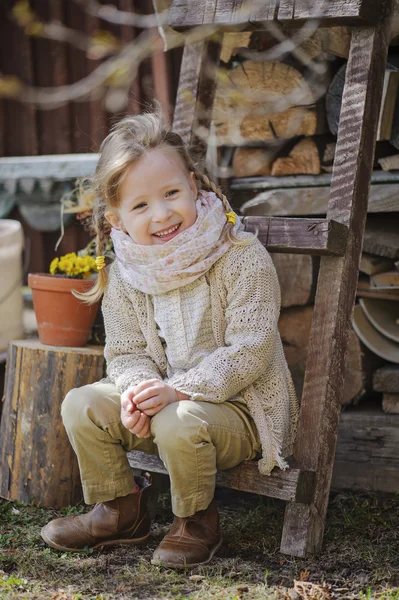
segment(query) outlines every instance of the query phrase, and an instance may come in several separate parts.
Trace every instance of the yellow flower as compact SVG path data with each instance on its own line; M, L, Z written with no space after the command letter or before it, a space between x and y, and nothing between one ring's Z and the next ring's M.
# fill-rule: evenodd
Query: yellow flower
M69 253L61 257L53 259L50 265L50 272L52 275L57 274L63 274L67 277L80 278L86 278L90 277L92 273L96 273L97 271L96 263L94 258L88 255L81 256L77 256L76 253Z
M56 273L58 265L59 259L57 258L55 258L51 261L49 270L50 274L54 275Z

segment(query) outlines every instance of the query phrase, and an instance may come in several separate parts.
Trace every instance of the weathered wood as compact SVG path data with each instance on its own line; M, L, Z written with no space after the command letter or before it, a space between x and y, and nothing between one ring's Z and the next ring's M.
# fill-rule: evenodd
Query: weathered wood
M34 67L32 58L31 39L25 33L23 28L15 22L11 15L14 4L13 0L3 0L2 5L2 16L0 20L0 33L5 49L0 58L0 70L2 74L16 77L29 85L34 85ZM22 103L12 99L6 99L3 104L4 112L4 132L5 152L9 155L33 155L38 154L37 125L36 119L37 111L35 107L27 103Z
M308 507L304 516L302 504L289 504L286 514L281 551L302 556L321 549L336 445L339 417L339 406L343 391L343 373L346 359L351 316L355 298L359 264L367 211L367 201L373 164L376 133L387 53L390 20L393 2L386 2L384 20L374 28L353 31L344 89L328 211L328 217L350 226L345 256L335 259L321 258L319 275L300 413L299 426L294 455L300 469L316 472L316 487L314 503ZM291 535L300 527L301 536ZM303 517L308 526L298 525Z
M286 254L280 253L278 254L272 254L272 259L275 266L279 282L281 293L281 307L286 308L292 306L300 306L309 304L313 301L316 282L316 268L314 268L314 261L311 256L295 254Z
M387 289L383 289L371 288L369 278L365 278L361 274L357 286L357 293L356 291L358 297L371 298L385 300L392 300L399 301L399 290L393 289L394 290Z
M243 204L240 210L246 215L271 215L275 216L292 215L301 216L322 215L327 213L330 190L328 187L299 187L285 188L284 187L261 192ZM369 213L398 212L399 184L393 183L389 185L377 184L371 186L367 209ZM238 204L243 194L249 195L243 187L239 188L234 180L230 187ZM279 181L274 182L278 185Z
M128 97L128 103L126 111L128 115L134 115L140 113L142 104L141 93L139 78L137 76L132 83L131 86ZM138 30L130 25L122 25L120 29L120 36L119 36L123 43L130 43L138 36ZM135 0L119 0L119 9L126 12L134 12L136 8ZM164 113L168 115L168 112Z
M378 161L381 167L384 171L398 170L399 168L399 154L394 155L381 158Z
M302 474L296 469L290 469L286 471L282 471L276 468L272 473L270 477L260 475L258 469L256 461L247 461L232 469L218 472L216 482L217 487L227 487L244 491L261 494L285 500L292 500L297 497L298 483L302 479L302 489L301 493L304 495L305 479L307 483L310 478L309 474ZM132 468L138 468L152 472L167 474L166 468L158 457L137 451L128 452L128 459Z
M243 222L246 230L254 233L258 232L258 238L270 252L281 252L320 255L338 256L344 254L348 230L346 226L340 223L323 219L307 219L260 217L244 217Z
M390 417L375 409L371 411L366 408L343 412L340 421L332 484L336 489L367 490L390 492L397 492L399 488L399 455L397 450L399 443L399 416ZM275 468L270 477L264 477L259 474L256 461L246 461L237 467L217 473L217 487L226 487L269 496L285 500L294 500L303 502L301 510L306 516L309 512L309 505L311 501L314 478L314 473L300 473L297 469L291 468L285 472ZM132 468L157 473L168 474L159 457L132 450L127 456ZM298 532L303 523L299 522L299 528L295 528Z
M370 254L363 252L361 258L359 269L362 272L369 275L374 275L374 274L383 272L392 268L393 266L393 261L389 259L375 255Z
M65 180L82 177L87 177L93 175L100 155L96 153L84 153L80 154L46 155L23 157L0 157L0 180L12 181L22 179L50 179Z
M34 339L10 342L7 365L5 389L5 398L0 429L0 497L23 502L37 502L44 506L58 508L78 502L82 499L78 464L60 417L61 404L67 392L73 388L98 381L103 377L104 367L103 349L99 347L69 348L44 346Z
M377 130L377 140L391 140L392 134L397 142L397 136L392 130L392 126L396 109L396 101L399 79L399 74L396 67L392 65L388 65L384 73L384 81L382 91L382 101L379 116ZM337 134L340 115L343 89L345 81L346 65L344 64L337 72L332 81L326 96L326 106L327 118L330 130L333 134Z
M375 215L368 220L364 238L363 248L365 252L382 256L393 259L399 258L399 229L396 220L388 216L379 215Z
M97 150L107 131L106 115L100 103L90 97L83 100L71 102L69 107L71 116L71 120L74 125L72 140L72 152L88 152ZM89 37L93 36L99 27L99 19L85 11L84 7L74 2L67 2L64 7L67 26ZM68 49L69 83L74 83L88 76L99 64L98 60L89 59L85 51L73 45L69 45Z
M282 310L279 319L279 330L283 344L284 351L298 397L301 398L303 386L313 310L313 306L297 307ZM345 368L343 373L344 383L341 405L355 403L372 389L372 373L385 362L361 344L355 332L351 330L349 334L348 353Z
M199 169L203 168L205 159L211 116L211 108L213 104L216 87L216 71L219 61L221 46L220 40L216 41L205 40L185 45L183 55L173 123L173 130L180 135L190 150L190 154Z
M399 393L399 365L388 365L379 369L374 373L373 380L373 389L376 391L386 393L392 393L396 394Z
M266 0L257 6L244 0L219 0L215 5L204 0L198 0L194 3L189 0L174 0L170 9L168 21L170 26L177 29L183 29L208 24L216 24L226 29L230 29L242 24L255 27L272 20L277 20L283 23L290 22L299 25L306 19L319 19L322 25L346 25L359 26L363 24L374 25L380 16L380 2L368 0L335 0L312 2L305 0L282 0L278 3L274 0Z
M385 413L394 414L399 414L399 393L394 393L396 394L383 394L382 405L383 410Z
M295 176L288 176L277 179L273 177L245 178L232 181L232 185L235 190L250 191L254 192L268 190L284 188L292 188L319 187L323 186L330 187L332 179L332 174L322 174L318 176L301 175ZM388 173L380 171L373 171L371 178L371 185L386 183L394 184L399 182L399 173Z
M363 490L371 490L384 492L397 493L399 489L399 415L391 415L385 414L380 410L368 406L359 410L347 411L341 414L334 468L332 485L340 489Z
M378 289L399 289L399 270L390 270L384 272L373 274L370 278L370 283L371 287Z
M36 85L43 87L53 87L68 85L67 75L68 71L67 64L67 49L64 43L34 37L32 41L36 81ZM40 154L64 154L72 152L70 124L70 107L65 104L49 111L37 110L37 117L39 150ZM63 16L63 7L61 3L55 3L50 0L35 0L30 4L41 22L62 22Z

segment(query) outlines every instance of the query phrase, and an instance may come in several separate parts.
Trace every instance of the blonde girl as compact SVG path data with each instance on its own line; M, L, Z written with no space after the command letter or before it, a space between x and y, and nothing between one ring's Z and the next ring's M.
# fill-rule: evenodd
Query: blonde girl
M62 407L62 418L79 463L85 502L96 506L85 515L54 520L43 528L42 536L49 546L66 552L118 544L138 544L148 539L151 525L146 503L150 485L144 478L134 478L125 454L134 448L160 456L170 474L173 520L171 529L154 552L152 562L179 569L209 562L223 541L214 496L216 472L257 457L260 472L268 476L274 467L287 468L285 458L291 454L297 419L297 403L277 327L280 305L279 285L270 256L255 237L243 231L240 221L223 194L205 175L197 171L179 136L168 129L158 112L122 119L103 142L98 167L89 192L97 195L93 219L96 230L99 275L96 287L84 299L93 302L104 294L102 304L106 336L107 379L68 392ZM106 226L110 225L116 259L110 267L105 267L103 253Z

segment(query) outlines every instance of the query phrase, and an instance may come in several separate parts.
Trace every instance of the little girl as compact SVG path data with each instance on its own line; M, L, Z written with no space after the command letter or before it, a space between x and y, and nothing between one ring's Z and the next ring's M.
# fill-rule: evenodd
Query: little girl
M240 221L219 189L195 168L178 135L168 130L158 112L126 118L118 123L102 144L100 160L92 184L97 199L93 218L96 227L99 277L85 301L95 301L104 294L102 305L106 336L107 379L69 391L62 406L62 419L78 459L85 502L96 506L83 516L55 519L42 529L42 538L53 548L67 552L119 544L139 544L149 537L151 525L147 509L148 481L134 477L125 453L133 449L159 454L170 475L174 523L154 553L152 563L176 568L208 563L223 541L214 496L216 471L231 468L246 460L258 458L259 472L268 476L274 467L287 468L284 458L291 455L297 420L297 402L277 327L280 305L280 293L276 273L269 254L252 234L243 232ZM109 269L103 267L104 228L109 222L116 259Z

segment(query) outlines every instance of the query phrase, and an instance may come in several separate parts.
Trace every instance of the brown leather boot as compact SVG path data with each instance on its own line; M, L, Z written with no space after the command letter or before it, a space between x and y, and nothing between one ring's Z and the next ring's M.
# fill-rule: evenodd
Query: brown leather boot
M143 542L149 537L151 522L147 507L147 501L150 487L150 483L143 477L135 477L140 488L139 492L102 503L98 503L91 511L81 516L71 516L53 520L43 527L41 535L45 542L54 549L62 551L77 552L91 548L98 549L107 546L123 544L139 544Z
M209 562L222 543L222 537L219 524L219 517L215 500L213 499L207 509L196 512L193 516L182 518L175 516L170 532L164 538L154 553L151 563L157 565L161 565L173 568L187 568L192 567Z

